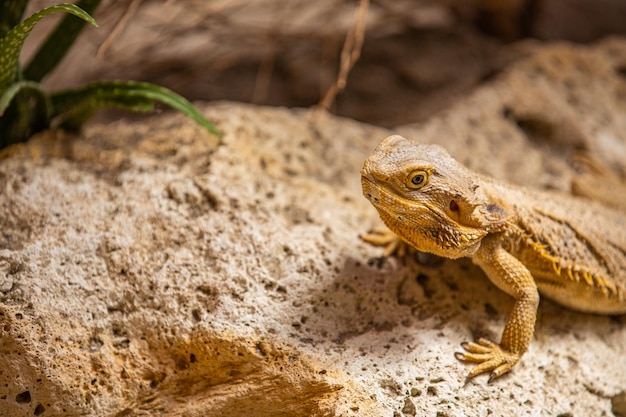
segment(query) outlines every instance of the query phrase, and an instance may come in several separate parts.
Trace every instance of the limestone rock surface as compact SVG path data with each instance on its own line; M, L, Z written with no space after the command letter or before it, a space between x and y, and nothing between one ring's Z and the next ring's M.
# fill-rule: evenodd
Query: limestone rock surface
M489 385L483 376L466 383L467 366L453 359L460 342L483 336L498 339L513 301L488 282L480 270L467 261L381 258L381 250L361 243L358 235L380 224L375 210L361 195L358 171L367 155L391 131L307 110L263 107L224 102L201 106L225 135L221 143L179 115L162 115L143 120L88 127L79 137L48 133L6 152L0 163L0 416L367 416L612 415L611 400L626 389L626 318L579 314L542 300L534 343L513 372ZM393 130L416 140L441 143L470 167L512 182L567 192L577 172L569 161L575 150L586 150L618 177L626 172L622 155L626 146L626 41L613 40L588 48L559 45L538 48L530 56L429 122Z

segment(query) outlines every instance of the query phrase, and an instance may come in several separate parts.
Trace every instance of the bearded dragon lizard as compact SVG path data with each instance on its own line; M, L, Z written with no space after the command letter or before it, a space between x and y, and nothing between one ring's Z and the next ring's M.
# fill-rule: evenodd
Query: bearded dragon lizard
M363 239L374 244L397 245L397 237L417 250L452 259L468 257L481 268L495 285L515 299L514 307L508 318L499 344L485 339L463 343L464 353L455 353L457 359L478 364L469 372L468 379L490 371L490 381L510 371L527 349L533 336L540 294L574 310L603 314L626 314L626 214L591 201L570 196L511 186L480 175L466 168L450 156L441 146L414 144L396 134L383 140L364 164L361 174L363 194L374 206L389 229L398 236L365 235Z

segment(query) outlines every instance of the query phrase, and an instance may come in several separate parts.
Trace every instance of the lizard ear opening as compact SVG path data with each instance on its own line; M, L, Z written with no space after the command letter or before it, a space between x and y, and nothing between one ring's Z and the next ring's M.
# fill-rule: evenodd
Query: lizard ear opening
M498 230L508 221L509 214L500 206L496 204L492 203L475 210L475 214L480 222L491 231Z
M455 200L451 200L449 204L449 209L452 216L458 216L457 221L466 226L485 229L490 232L500 230L506 224L509 219L509 215L501 206L494 204L480 205L474 206L461 199L460 201Z

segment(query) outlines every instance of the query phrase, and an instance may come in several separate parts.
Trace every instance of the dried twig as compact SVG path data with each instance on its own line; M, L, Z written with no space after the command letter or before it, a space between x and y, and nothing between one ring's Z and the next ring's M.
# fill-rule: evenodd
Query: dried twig
M269 94L271 80L275 63L275 54L272 52L260 62L254 86L253 94L251 100L252 103L257 104L262 104L266 102Z
M139 7L143 0L133 0L124 13L116 25L107 37L102 43L98 49L96 55L98 58L102 58L118 36L125 29L129 22L136 13Z
M336 95L345 89L349 73L359 58L364 40L366 24L366 19L369 6L369 0L360 0L359 6L356 13L356 19L355 23L351 28L346 37L341 54L340 69L336 81L328 90L323 98L318 105L318 108L328 110L334 102Z

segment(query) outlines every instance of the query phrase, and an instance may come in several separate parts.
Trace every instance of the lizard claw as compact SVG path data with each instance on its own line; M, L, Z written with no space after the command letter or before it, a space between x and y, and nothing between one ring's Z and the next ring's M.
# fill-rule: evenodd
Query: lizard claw
M475 342L465 342L461 344L466 353L456 352L455 357L459 360L467 362L479 363L468 375L467 380L471 379L480 374L487 372L491 372L489 382L491 382L497 378L510 371L514 365L518 362L521 356L520 354L507 351L497 344L488 340L480 338Z
M378 227L375 228L369 233L360 236L361 240L372 245L377 246L384 247L383 257L394 255L400 258L405 257L410 250L410 246L403 241L393 232L386 228Z

